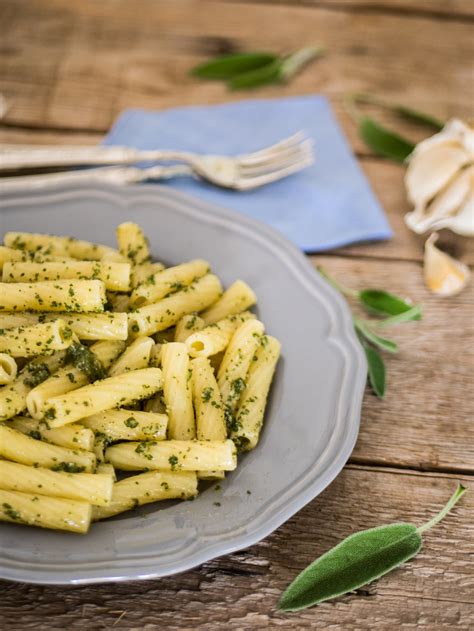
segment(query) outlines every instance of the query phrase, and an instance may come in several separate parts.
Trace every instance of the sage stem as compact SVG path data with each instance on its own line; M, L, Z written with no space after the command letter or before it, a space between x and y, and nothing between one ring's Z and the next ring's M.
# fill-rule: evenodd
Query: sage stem
M431 528L442 520L451 510L456 504L462 496L467 490L462 484L459 484L455 492L442 510L438 514L425 524L417 528L417 532L420 534Z

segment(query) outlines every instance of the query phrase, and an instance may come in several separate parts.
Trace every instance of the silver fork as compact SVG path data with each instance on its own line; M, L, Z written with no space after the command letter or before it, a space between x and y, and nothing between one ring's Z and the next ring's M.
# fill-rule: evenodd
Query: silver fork
M286 177L305 168L313 163L313 154L312 143L300 132L292 136L262 150L233 157L209 155L200 155L187 152L161 151L137 151L129 148L121 147L76 148L71 148L69 156L64 155L68 149L63 147L20 148L0 146L0 168L16 168L30 166L46 166L72 164L92 164L118 162L124 164L147 160L177 161L184 163L172 166L157 166L141 169L129 166L121 167L113 167L31 176L19 176L0 179L0 186L3 191L8 190L42 186L52 183L76 182L84 180L104 181L125 184L150 180L156 180L185 175L195 175L217 186L240 190L250 190Z

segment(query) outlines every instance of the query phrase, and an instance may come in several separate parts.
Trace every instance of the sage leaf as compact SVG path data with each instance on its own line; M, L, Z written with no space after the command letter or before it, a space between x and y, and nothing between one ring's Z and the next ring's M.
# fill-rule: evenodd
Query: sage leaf
M398 345L393 341L389 339L382 337L377 334L368 326L367 322L359 318L354 317L354 325L358 333L368 341L372 343L375 346L383 350L387 351L391 353L398 353Z
M406 311L396 315L375 322L376 326L383 327L390 326L416 320L420 320L422 316L422 310L420 305L415 305L410 309Z
M386 385L386 373L384 361L379 352L368 344L362 341L362 345L364 349L368 366L368 376L369 382L373 390L377 397L384 398Z
M282 62L277 59L269 64L244 73L238 74L228 81L228 86L233 90L254 88L263 85L278 82L283 78L282 73Z
M397 523L374 528L351 535L311 564L297 576L282 595L278 607L282 611L297 611L345 594L381 577L417 554L422 544L422 533L436 524L454 507L466 490L462 485L458 485L456 491L442 510L431 520L419 528L409 523Z
M445 123L433 116L402 105L391 105L390 108L401 117L411 122L424 125L432 128L437 131L441 131L444 127Z
M384 290L374 289L366 289L358 292L358 300L370 311L382 315L397 315L412 309L413 305L401 298Z
M271 64L277 60L277 56L271 53L263 52L247 53L239 53L220 56L208 62L203 63L195 67L191 70L191 74L199 78L215 80L227 80L232 78L239 74L255 70Z
M359 134L364 142L377 154L391 159L398 162L403 163L409 155L413 152L415 145L396 133L382 126L368 116L363 116L359 122Z

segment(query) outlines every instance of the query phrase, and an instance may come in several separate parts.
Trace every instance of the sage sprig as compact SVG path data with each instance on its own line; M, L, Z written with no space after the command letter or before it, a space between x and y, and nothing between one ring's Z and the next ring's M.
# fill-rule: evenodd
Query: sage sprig
M356 533L350 536L316 560L298 575L282 595L278 607L282 611L297 611L342 595L359 588L379 578L416 555L422 546L422 534L443 519L455 505L466 491L465 487L459 484L455 492L445 506L437 515L419 528L410 523L396 523L378 527Z
M393 354L398 352L398 345L394 341L380 335L374 328L382 328L415 320L421 319L422 315L421 305L414 305L410 302L385 290L369 288L357 291L347 287L337 281L319 265L318 270L330 284L348 298L356 299L363 308L371 315L380 318L376 320L369 320L353 315L354 328L365 353L368 367L368 379L374 393L380 398L384 398L386 387L386 370L384 361L379 351L386 351Z
M350 113L357 123L359 135L368 147L372 149L375 153L401 163L405 161L415 148L415 144L397 133L383 126L372 118L361 113L357 105L368 104L389 110L403 119L439 131L444 127L444 123L432 115L398 104L391 103L368 94L355 94L348 97L346 101Z
M208 62L198 65L191 70L192 75L202 79L225 81L230 89L249 89L271 83L285 82L289 80L306 65L314 59L324 54L324 49L320 47L310 46L298 50L288 55L279 56L268 52L257 52L239 53L220 56Z

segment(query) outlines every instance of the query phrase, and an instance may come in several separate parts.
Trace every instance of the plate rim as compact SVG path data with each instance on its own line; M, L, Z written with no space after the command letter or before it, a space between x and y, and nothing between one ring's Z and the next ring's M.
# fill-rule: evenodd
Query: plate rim
M4 195L0 200L0 210L6 206L32 204L37 197L43 201L45 196L68 198L94 194L105 195L121 205L131 205L144 196L153 198L155 204L164 196L179 207L197 210L201 217L216 218L233 230L247 233L271 243L276 247L279 258L286 254L287 261L281 260L281 264L292 266L301 283L317 293L331 320L326 339L343 350L346 396L350 396L344 416L345 430L335 458L307 485L292 496L290 502L273 513L267 520L250 530L210 543L196 535L196 542L202 542L201 548L189 555L177 558L169 567L159 568L159 551L152 558L156 560L154 570L145 573L138 571L140 561L121 569L120 564L128 560L111 559L106 568L98 568L87 572L87 568L72 569L69 578L63 568L46 570L29 565L24 561L2 561L0 565L0 578L12 581L48 585L79 585L118 582L159 578L190 570L211 560L254 545L269 535L316 497L337 477L351 454L358 436L362 403L366 382L366 359L354 332L349 308L340 294L318 275L306 256L284 236L273 228L242 213L225 208L166 186L155 184L120 186L111 184L98 184L92 180L72 185L50 185L27 191L18 191ZM351 374L351 389L347 392L348 370ZM343 394L341 389L337 401L339 410ZM325 446L326 451L332 439L334 432ZM321 458L312 463L314 467Z

